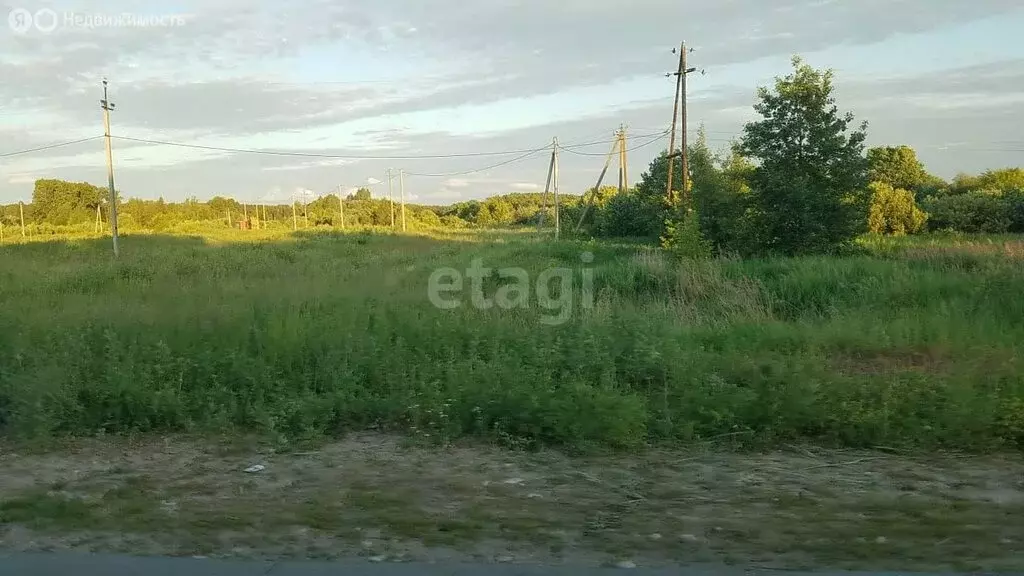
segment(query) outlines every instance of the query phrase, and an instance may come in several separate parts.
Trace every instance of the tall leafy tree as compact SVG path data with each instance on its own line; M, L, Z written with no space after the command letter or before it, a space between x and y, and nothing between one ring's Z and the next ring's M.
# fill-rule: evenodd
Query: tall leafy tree
M928 181L929 177L913 148L905 145L900 146L880 147L871 148L867 152L867 159L869 163L869 175L871 181L884 183L895 189L916 190Z
M866 227L868 167L864 154L866 123L851 131L852 113L840 113L833 97L833 71L819 71L806 64L798 56L792 59L793 73L777 78L773 88L761 87L758 93L760 101L754 107L763 119L747 124L738 147L738 152L758 162L752 174L749 203L760 250L789 254L823 253L838 250L849 244Z
M84 182L71 182L53 179L40 179L35 182L32 199L33 217L39 221L57 225L64 225L90 221L94 216L96 208L104 199L105 190Z

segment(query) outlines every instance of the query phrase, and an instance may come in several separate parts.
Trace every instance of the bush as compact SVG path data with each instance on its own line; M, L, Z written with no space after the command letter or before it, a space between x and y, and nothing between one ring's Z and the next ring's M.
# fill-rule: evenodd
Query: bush
M648 199L635 193L613 195L604 206L598 208L594 217L596 234L605 237L655 238L660 233L663 208L655 204Z
M1013 223L1010 198L991 191L978 191L957 195L953 195L937 198L930 198L923 204L930 217L929 223L932 230L951 230L969 233L1004 233L1010 230Z
M1008 205L1007 209L1010 220L1010 224L1009 231L1015 233L1024 233L1024 189L1009 192L1004 195L1004 200Z
M913 193L907 190L896 188L886 183L875 181L869 187L872 193L871 204L869 209L868 224L868 232L898 236L917 233L924 229L928 216L917 206Z

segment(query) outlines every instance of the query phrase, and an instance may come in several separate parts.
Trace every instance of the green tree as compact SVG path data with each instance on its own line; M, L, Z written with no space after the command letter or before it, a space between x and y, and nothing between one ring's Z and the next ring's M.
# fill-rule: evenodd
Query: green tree
M927 182L929 177L913 148L905 145L900 146L871 148L867 152L867 158L869 165L869 177L874 182L882 182L893 188L915 191Z
M716 156L708 146L705 134L702 127L695 143L688 148L693 205L701 234L716 249L726 251L743 251L745 233L743 216L749 187L746 182L753 167L748 161L734 151L725 157ZM673 233L677 235L686 228L685 223Z
M863 155L866 123L856 130L847 130L853 119L852 113L839 114L833 95L833 73L829 70L819 72L794 56L792 74L776 79L774 89L759 88L759 101L754 108L763 118L747 124L737 149L743 155L757 161L758 165L751 174L750 215L758 235L757 250L789 254L826 253L848 246L865 227L867 204L867 162Z
M962 194L981 189L980 179L977 177L969 174L959 173L952 180L949 187L952 194Z
M96 207L102 203L106 190L84 182L70 182L54 179L41 179L36 181L33 191L32 206L33 220L58 225L64 225L91 221L95 216Z
M1003 192L1007 192L1017 190L1024 190L1024 169L1020 168L1006 168L998 170L989 170L981 174L978 178L978 188L986 190L997 190Z
M349 200L371 200L372 196L370 189L365 187L360 187L353 194L348 197Z
M504 198L497 197L489 199L485 202L484 207L490 214L490 225L503 226L511 224L515 221L515 211L512 204Z
M598 225L599 229L609 231L614 230L613 236L643 238L658 238L664 234L666 222L670 214L666 199L666 190L668 166L667 151L663 151L653 159L635 187L627 193L626 198L621 195L612 198L607 209L612 211L623 210L623 214L598 217L598 221L604 220L604 223ZM682 177L679 170L675 170L673 177L674 189L681 189Z
M917 233L924 229L928 216L917 206L913 193L908 190L896 188L886 182L877 181L871 183L869 187L872 193L872 197L868 220L868 230L873 233L900 236Z

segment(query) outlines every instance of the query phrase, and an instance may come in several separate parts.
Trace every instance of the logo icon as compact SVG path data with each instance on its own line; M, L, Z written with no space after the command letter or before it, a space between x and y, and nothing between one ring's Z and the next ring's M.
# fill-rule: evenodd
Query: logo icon
M58 24L58 14L52 9L45 8L36 12L33 18L37 30L44 33L49 33L55 30Z
M15 8L9 13L8 20L10 28L15 32L21 34L26 34L33 24L33 20L31 12L23 8Z

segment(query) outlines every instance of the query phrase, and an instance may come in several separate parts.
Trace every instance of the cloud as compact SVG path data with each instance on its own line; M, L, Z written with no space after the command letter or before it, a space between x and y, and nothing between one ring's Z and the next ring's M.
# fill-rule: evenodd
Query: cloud
M664 129L671 109L671 82L662 75L673 66L679 21L692 22L693 64L708 70L691 85L690 130L704 122L713 141L725 141L753 117L754 88L786 70L789 55L802 52L815 66L836 66L839 104L872 121L871 139L910 141L923 148L951 140L971 142L1018 138L1024 126L1011 112L1024 88L1024 52L1015 44L994 41L1012 37L1024 22L1018 0L864 0L852 2L734 0L694 5L660 0L636 0L624 11L621 0L497 0L492 2L307 0L291 4L262 0L180 1L170 10L190 15L184 25L164 28L100 28L0 36L0 132L5 152L100 134L99 77L108 76L117 111L112 116L114 135L244 149L285 150L357 156L447 155L451 158L395 160L354 159L337 163L116 141L115 160L119 188L146 197L226 194L253 197L270 187L328 189L339 181L377 183L387 167L422 173L457 173L487 167L501 158L457 156L482 151L538 148L552 140L590 142L625 122L636 128ZM5 159L0 168L0 203L29 191L19 173L104 181L104 160L101 141ZM545 178L544 155L461 178L407 178L408 191L426 196L442 190L468 198ZM591 186L602 159L564 155L560 167L565 191ZM942 169L970 169L1016 161L1013 155L944 156L939 151L921 156ZM116 14L140 10L128 0L72 0L75 12ZM652 145L629 155L636 176L660 147ZM602 154L605 143L584 151Z
M39 177L32 174L13 174L8 177L8 182L12 184L34 184Z
M442 182L442 186L446 188L464 188L468 187L471 183L471 181L464 178L449 178Z
M532 191L541 190L541 185L534 183L530 183L518 182L510 185L510 187L516 190L527 191Z

